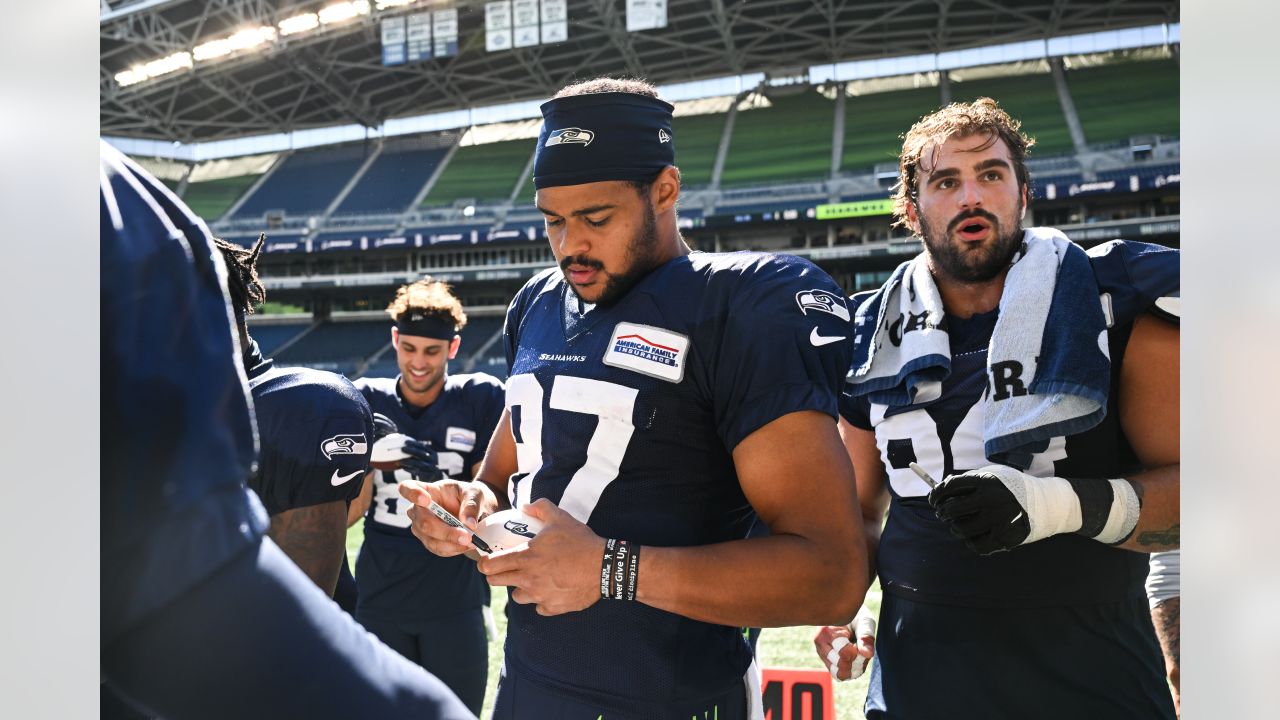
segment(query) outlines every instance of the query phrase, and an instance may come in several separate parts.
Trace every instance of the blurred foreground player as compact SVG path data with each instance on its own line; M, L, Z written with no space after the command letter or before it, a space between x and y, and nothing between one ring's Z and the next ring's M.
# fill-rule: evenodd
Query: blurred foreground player
M804 259L758 253L692 254L677 230L676 207L680 191L669 105L647 83L601 79L568 87L542 106L544 121L534 160L536 198L558 266L537 275L517 294L508 311L505 336L510 373L505 412L475 483L402 484L401 492L422 506L430 495L469 524L510 504L544 525L528 545L478 560L491 585L510 587L504 668L495 703L495 718L761 718L760 678L742 628L849 621L867 584L851 467L836 429L837 398L849 361L849 315L838 285ZM450 529L420 506L413 508L414 532L438 554L455 555L471 549L468 533ZM745 539L756 514L771 532L765 537Z
M503 386L496 378L483 373L450 375L448 366L460 347L459 333L468 321L460 303L446 284L425 279L399 288L387 311L393 323L390 333L400 372L397 378L360 378L355 384L374 410L394 424L397 431L409 437L403 450L411 456L396 469L369 473L358 507L367 508L364 527L365 539L357 563L356 578L359 595L356 618L385 643L440 678L477 714L481 711L488 677L488 644L485 626L490 589L472 561L464 557L441 558L425 550L412 535L407 511L412 504L400 496L398 485L405 480L470 479L475 476L503 409Z
M280 368L263 355L248 331L247 318L266 298L265 290L255 266L266 239L262 235L250 249L217 238L213 239L228 271L227 287L253 403L261 452L257 470L247 481L266 507L271 522L267 534L299 568L348 612L354 611L355 587L347 567L345 553L348 506L359 494L374 440L371 411L363 397L345 376L302 367ZM336 592L342 578L348 580L346 593Z
M204 225L163 186L114 149L102 143L100 176L102 441L101 662L104 681L145 712L165 718L466 718L472 716L442 683L381 645L328 599L264 534L269 524L261 504L245 484L256 455L253 416L224 290L225 272Z
M1168 310L1179 290L1179 253L1159 246L1114 241L1085 252L1054 228L1021 227L1031 188L1024 157L1031 141L992 99L950 105L920 120L904 137L896 209L899 220L922 239L925 252L900 266L881 289L854 296L854 358L842 414L868 535L884 594L865 714L869 718L1036 718L1040 720L1171 718L1174 713L1143 587L1150 552L1178 546L1179 530L1178 324ZM824 662L848 627L822 630L814 642ZM837 676L846 678L858 645L838 650ZM887 503L890 511L881 537L879 523Z

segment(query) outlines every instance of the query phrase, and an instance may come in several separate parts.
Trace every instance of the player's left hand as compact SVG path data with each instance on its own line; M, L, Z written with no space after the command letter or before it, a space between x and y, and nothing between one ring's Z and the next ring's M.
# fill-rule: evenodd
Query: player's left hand
M522 507L524 513L542 522L544 526L527 545L480 558L477 566L491 585L513 587L512 600L522 604L535 604L539 615L548 616L583 610L601 599L599 588L602 557L606 541L572 516L544 498Z
M409 457L400 462L400 468L408 472L416 479L423 482L434 482L443 478L443 474L438 467L438 456L431 443L413 438L407 438L403 445L403 450Z
M1037 477L1008 466L990 465L979 469L948 477L929 493L928 500L938 518L949 525L951 532L975 552L984 555L1006 550L1058 534L1075 533L1109 544L1122 542L1136 525L1141 502L1127 480L1065 479L1057 477Z

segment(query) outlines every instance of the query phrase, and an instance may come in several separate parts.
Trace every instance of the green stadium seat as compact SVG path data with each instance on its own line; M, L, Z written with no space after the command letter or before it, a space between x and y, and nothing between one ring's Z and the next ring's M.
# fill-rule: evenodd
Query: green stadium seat
M940 94L936 86L856 96L846 98L844 145L841 166L842 172L859 173L871 172L877 163L896 163L901 150L901 135L923 116L939 107Z
M771 98L771 107L740 112L736 118L734 132L721 178L721 186L781 181L825 178L830 176L834 103L812 89L800 94Z
M1152 134L1179 136L1179 63L1175 60L1134 60L1068 71L1066 77L1088 144L1105 144L1126 140L1131 136Z
M673 134L676 147L677 164L680 169L682 184L687 187L704 186L710 183L713 168L724 128L726 113L678 117L673 118Z
M1057 93L1052 74L1045 72L951 83L953 101L968 102L984 96L993 98L1013 117L1021 121L1023 133L1035 138L1036 143L1031 152L1031 157L1067 154L1075 151Z
M423 207L446 207L461 199L474 199L481 203L502 203L507 201L534 148L535 141L521 139L481 145L460 147L449 162L422 203Z
M261 175L246 175L188 184L183 197L184 202L200 217L208 223L212 223L224 214L254 183Z

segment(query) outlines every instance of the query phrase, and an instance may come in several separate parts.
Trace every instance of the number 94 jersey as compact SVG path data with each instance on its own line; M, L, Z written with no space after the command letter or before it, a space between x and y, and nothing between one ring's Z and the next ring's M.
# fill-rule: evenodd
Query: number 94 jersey
M506 396L520 469L507 488L516 507L546 497L603 536L654 546L696 546L744 538L754 515L739 485L731 454L742 438L787 413L814 409L836 418L838 393L850 360L850 318L843 293L823 271L801 258L753 253L693 254L671 260L648 274L613 306L584 307L555 267L533 278L512 301L505 330L510 374ZM627 715L645 703L706 696L740 682L751 657L740 630L697 622L636 603L602 601L583 612L556 618L539 617L531 606L511 604L507 659L528 676L568 691L609 691Z

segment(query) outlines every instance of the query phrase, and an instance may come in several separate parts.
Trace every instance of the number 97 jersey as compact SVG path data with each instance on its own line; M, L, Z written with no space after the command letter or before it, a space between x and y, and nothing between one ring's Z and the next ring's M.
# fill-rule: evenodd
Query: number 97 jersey
M514 299L507 316L506 338L510 377L505 395L520 468L507 487L515 507L546 497L599 534L654 546L697 546L744 538L754 516L739 484L731 453L740 441L767 423L792 412L814 410L836 417L837 396L850 360L851 327L843 293L825 273L804 259L753 253L694 254L669 261L650 273L611 306L583 306L554 268L533 278ZM622 715L647 707L659 714L676 698L703 697L741 682L751 655L739 629L698 622L636 603L601 601L581 613L552 618L539 617L531 605L508 604L513 631L508 634L507 661L528 677L563 690L612 694Z

